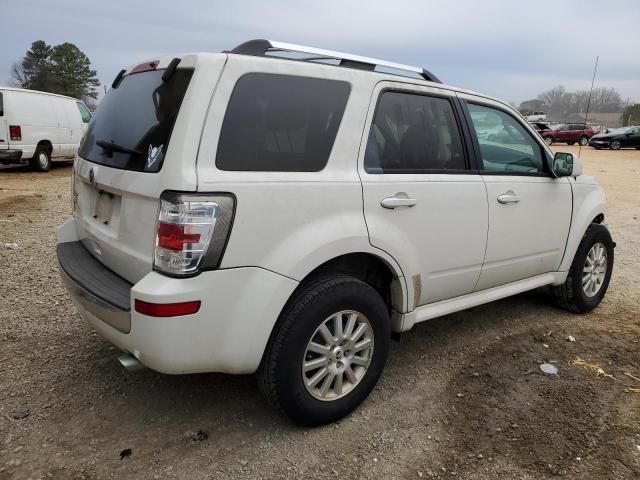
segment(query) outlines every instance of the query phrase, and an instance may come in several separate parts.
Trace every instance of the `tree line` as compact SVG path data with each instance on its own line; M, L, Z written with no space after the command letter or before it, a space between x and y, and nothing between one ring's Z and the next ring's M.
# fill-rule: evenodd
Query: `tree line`
M536 99L528 100L521 103L518 109L524 113L528 113L536 111L543 111L549 115L560 118L576 113L584 113L589 105L589 111L593 113L621 113L627 105L623 101L619 93L613 88L604 87L594 88L591 94L591 99L589 104L589 99L590 92L587 90L579 90L575 92L568 92L561 84L538 95Z
M96 87L100 85L96 70L92 69L90 59L76 45L67 42L53 46L41 40L32 43L31 48L22 59L13 64L10 83L17 87L30 89L65 95L81 99L89 106L97 97Z

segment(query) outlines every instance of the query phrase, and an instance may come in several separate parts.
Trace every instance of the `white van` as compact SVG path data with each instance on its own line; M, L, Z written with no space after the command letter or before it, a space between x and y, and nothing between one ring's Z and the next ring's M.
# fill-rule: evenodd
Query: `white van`
M34 171L48 172L52 160L72 159L76 153L81 139L91 118L91 113L81 100L70 97L43 92L16 88L0 87L0 163L4 165L29 162Z

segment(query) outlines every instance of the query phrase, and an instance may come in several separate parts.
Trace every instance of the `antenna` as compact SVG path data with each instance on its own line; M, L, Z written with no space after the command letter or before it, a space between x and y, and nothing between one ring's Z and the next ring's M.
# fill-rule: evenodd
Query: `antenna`
M588 101L585 116L585 122L584 120L585 126L586 126L592 95L598 64L599 60L599 56L597 56L594 68L591 86L591 89L589 93ZM582 145L579 143L579 149L578 156L580 156L581 152Z

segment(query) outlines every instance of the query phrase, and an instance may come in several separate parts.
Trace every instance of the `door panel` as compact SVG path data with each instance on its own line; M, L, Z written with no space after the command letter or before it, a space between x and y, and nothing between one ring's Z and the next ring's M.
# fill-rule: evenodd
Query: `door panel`
M468 158L462 137L463 127L455 111L456 100L442 90L426 87L409 86L392 82L385 82L375 87L359 161L359 170L363 188L364 212L371 244L389 253L400 265L413 293L408 305L416 306L471 293L479 277L486 246L488 209L485 186L480 176L468 170Z
M9 149L9 144L7 118L4 106L4 92L0 90L0 149Z
M550 152L542 143L540 137L516 114L499 103L466 96L469 119L475 133L487 124L494 124L503 129L507 134L499 136L496 142L488 142L479 135L475 135L478 166L487 190L489 221L487 247L481 274L475 290L479 291L557 270L563 257L571 221L572 209L572 191L568 178L553 178L549 172Z
M480 274L487 238L487 215L488 211L485 186L479 175L448 175L444 174L424 175L373 175L365 173L362 178L363 185L365 217L372 245L386 251L398 261L403 269L408 282L413 282L415 306L466 294L472 292ZM401 206L394 209L384 208L380 201L392 197L400 197L402 193L415 200L415 207Z
M540 177L486 175L482 177L486 183L489 207L489 229L487 250L482 271L476 290L481 290L523 279L529 277L557 270L562 260L571 221L572 199L571 186L566 178L556 179ZM520 198L513 202L501 203L497 198L505 194Z
M77 106L74 100L65 100L63 102L63 107L65 112L69 133L69 142L62 147L63 154L66 155L72 156L76 154L79 144L83 134L81 116Z
M51 101L57 121L57 140L53 147L54 151L53 156L67 156L69 151L71 140L71 131L68 119L65 110L65 106L66 100L61 98L53 97Z

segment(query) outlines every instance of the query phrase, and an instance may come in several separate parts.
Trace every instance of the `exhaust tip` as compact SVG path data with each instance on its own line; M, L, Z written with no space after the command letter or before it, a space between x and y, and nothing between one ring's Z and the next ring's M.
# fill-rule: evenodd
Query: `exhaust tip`
M127 353L118 357L118 360L120 363L127 371L132 372L139 371L145 369L145 367L136 357L129 353Z

